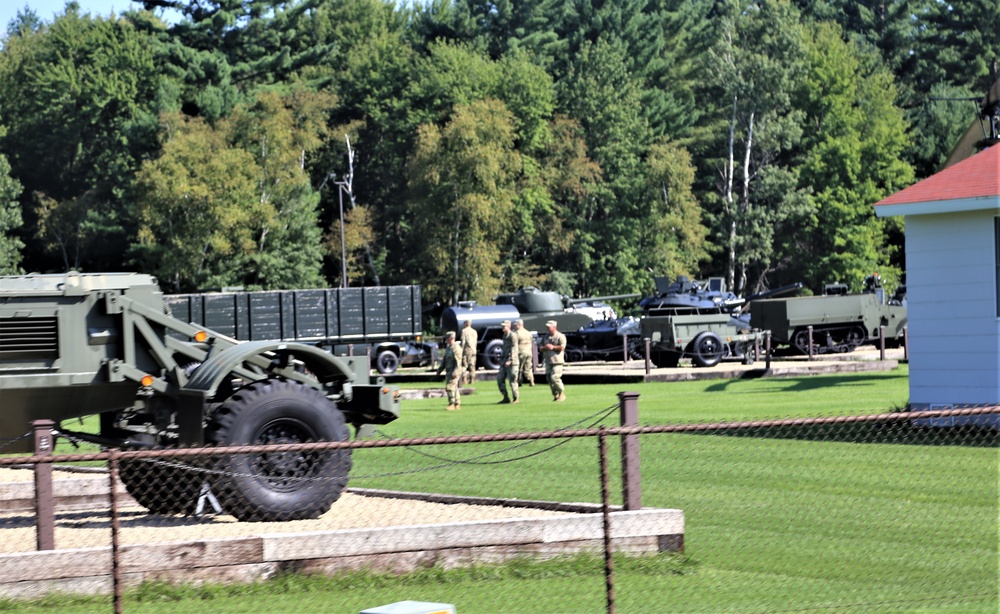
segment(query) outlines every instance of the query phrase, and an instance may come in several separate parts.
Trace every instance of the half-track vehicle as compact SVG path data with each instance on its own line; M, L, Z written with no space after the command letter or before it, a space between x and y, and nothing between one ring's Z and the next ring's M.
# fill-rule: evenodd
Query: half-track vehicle
M392 421L399 416L399 390L370 379L367 356L341 357L303 343L267 340L241 342L212 330L170 316L155 277L139 274L71 274L0 277L0 434L7 452L25 451L31 440L22 438L35 420L50 419L57 423L57 435L126 450L212 445L216 446L348 440L348 424L360 430ZM190 464L123 457L119 474L130 494L153 513L191 513L207 485L225 511L246 522L314 518L327 511L345 487L352 459L348 450L224 455ZM99 432L75 432L68 421L98 414Z
M336 355L370 354L375 368L381 375L393 374L399 366L431 366L436 360L437 344L422 340L421 287L414 285L244 292L239 291L167 295L166 302L173 315L187 322L204 325L224 335L240 340L274 340L297 341L320 347Z
M459 332L465 321L470 320L479 337L478 344L479 364L489 369L499 368L502 345L501 322L505 320L513 321L519 318L523 320L526 329L537 335L547 334L545 322L551 320L557 321L560 332L573 331L594 321L595 310L614 312L602 301L631 299L639 295L621 295L580 298L570 298L551 291L542 291L533 287L527 287L512 293L499 294L494 306L481 306L473 302L460 302L457 306L446 308L442 314L442 330Z
M789 346L799 353L806 354L810 352L809 327L812 326L812 352L816 354L850 352L867 342L879 339L881 327L885 326L885 338L889 344L899 344L902 340L907 319L907 311L905 303L905 287L900 287L891 298L886 293L877 274L865 279L863 292L858 294L849 293L846 284L826 284L823 295L763 300L755 302L751 311L750 323L752 327L771 330L772 343Z
M696 367L711 367L723 360L740 360L745 364L751 364L757 359L757 351L764 334L761 329L741 318L741 310L751 302L797 289L802 284L793 284L741 298L726 289L724 278L718 277L693 281L681 275L673 282L666 278L656 278L657 294L642 301L643 314L640 320L641 337L650 339L650 360L658 367L676 367L682 358L689 358Z

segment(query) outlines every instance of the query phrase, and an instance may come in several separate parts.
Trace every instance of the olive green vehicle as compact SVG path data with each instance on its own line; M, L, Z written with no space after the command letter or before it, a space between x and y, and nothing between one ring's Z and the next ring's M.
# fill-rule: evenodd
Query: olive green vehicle
M32 422L43 418L57 422L57 434L120 449L146 449L194 446L344 441L349 438L348 423L356 428L387 423L399 417L399 390L370 380L368 357L338 357L311 345L279 341L239 341L170 316L155 277L139 274L73 274L0 277L0 452L26 451ZM192 513L201 495L210 489L225 511L244 521L314 518L327 511L345 488L351 463L350 450L218 456L201 464L134 459L121 462L121 479L138 502L155 513ZM68 421L99 414L99 433L73 432Z
M866 278L863 293L851 294L845 284L826 284L823 295L763 300L754 303L751 310L750 321L752 327L771 330L773 344L789 346L802 354L810 353L810 326L812 338L812 354L851 352L864 343L879 339L883 329L887 344L898 344L902 342L907 321L907 309L905 303L905 287L900 288L888 298L877 275Z

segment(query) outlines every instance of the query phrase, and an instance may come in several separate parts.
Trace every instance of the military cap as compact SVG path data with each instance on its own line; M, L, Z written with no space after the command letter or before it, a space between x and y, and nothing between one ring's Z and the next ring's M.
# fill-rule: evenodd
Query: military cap
M501 322L501 326L504 327L508 327L511 325L511 321L509 320L505 320Z
M548 328L549 326L553 327L557 327L558 326L557 322L553 320L550 320L545 323L545 324Z
M456 333L453 331L448 331L445 336L446 340L448 338L452 338L452 339L456 338Z

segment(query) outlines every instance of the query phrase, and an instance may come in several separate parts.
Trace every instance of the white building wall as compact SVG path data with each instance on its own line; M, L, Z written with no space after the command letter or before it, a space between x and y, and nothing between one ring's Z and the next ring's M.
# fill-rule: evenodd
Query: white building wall
M997 317L997 277L994 220L1000 209L957 213L906 216L907 299L910 369L910 403L916 408L942 404L969 404L1000 403L1000 321Z

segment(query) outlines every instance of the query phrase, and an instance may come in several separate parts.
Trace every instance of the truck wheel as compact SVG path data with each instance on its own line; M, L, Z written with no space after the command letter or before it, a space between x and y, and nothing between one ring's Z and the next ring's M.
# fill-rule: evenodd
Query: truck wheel
M650 351L650 360L657 368L676 368L679 363L680 353L673 351Z
M397 370L399 363L399 357L391 350L383 350L377 354L375 367L378 373L385 375L392 374Z
M202 485L206 478L206 473L188 471L175 465L189 462L189 459L135 459L121 461L119 475L127 491L139 504L155 514L182 514L189 515L195 512Z
M702 331L696 335L691 344L691 355L692 361L696 366L705 367L712 367L719 363L723 356L724 352L724 347L722 342L718 335L711 331Z
M214 493L225 510L241 521L281 521L317 518L328 510L346 486L351 462L350 451L345 449L320 452L286 452L259 454L237 454L221 457L215 466ZM239 390L223 404L208 425L206 440L219 446L302 443L317 441L347 441L349 435L343 416L336 406L318 390L299 383L276 379L270 379L253 383Z
M486 368L496 370L500 368L503 346L503 341L499 339L491 341L486 345L483 355L483 363Z

